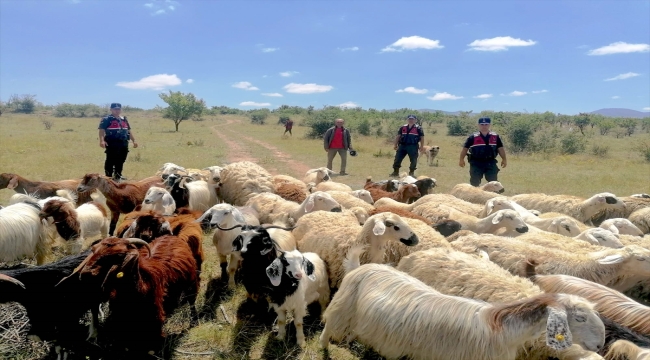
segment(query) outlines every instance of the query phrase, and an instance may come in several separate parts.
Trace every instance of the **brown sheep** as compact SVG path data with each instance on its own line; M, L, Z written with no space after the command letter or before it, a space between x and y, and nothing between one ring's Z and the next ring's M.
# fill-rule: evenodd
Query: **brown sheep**
M407 210L388 206L381 206L370 211L369 216L379 213L384 212L390 212L398 215L404 217L421 220L428 225L430 225L433 223L429 220L419 215L417 215Z
M389 192L376 188L371 187L363 188L370 192L372 198L375 202L382 198L390 198L398 202L405 203L409 201L413 197L420 197L421 195L416 185L412 184L408 184L403 186L395 192ZM370 183L372 179L369 178L366 180L366 184Z

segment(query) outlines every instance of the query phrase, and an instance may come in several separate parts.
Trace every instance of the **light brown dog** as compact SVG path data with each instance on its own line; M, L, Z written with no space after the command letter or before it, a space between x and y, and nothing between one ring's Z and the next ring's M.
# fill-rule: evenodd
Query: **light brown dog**
M419 154L421 158L421 154L426 156L428 165L431 166L433 165L433 161L438 154L439 152L439 146L423 146L423 147Z

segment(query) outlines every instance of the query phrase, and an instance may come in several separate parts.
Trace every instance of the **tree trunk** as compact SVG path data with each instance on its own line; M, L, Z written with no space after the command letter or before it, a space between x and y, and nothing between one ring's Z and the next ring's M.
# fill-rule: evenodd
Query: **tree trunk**
M175 121L175 131L178 132L178 127L180 123L179 121Z

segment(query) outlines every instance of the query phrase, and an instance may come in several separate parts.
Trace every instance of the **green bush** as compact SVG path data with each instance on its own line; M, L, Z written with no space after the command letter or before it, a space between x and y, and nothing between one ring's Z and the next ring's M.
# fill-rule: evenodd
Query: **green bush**
M608 154L610 148L608 146L604 146L596 144L593 144L591 148L591 153L596 156L601 157L606 157Z
M320 119L313 119L308 121L307 124L311 129L306 135L307 138L314 139L322 138L325 133L330 127L334 126L334 120L327 120L322 118Z
M511 151L515 152L523 152L529 150L531 143L531 139L534 132L533 124L529 121L524 119L517 119L508 125L506 129L507 137L510 143L510 147Z
M534 133L529 146L529 151L534 152L548 154L556 151L557 145L557 139L559 139L561 135L560 129L556 127L551 127L551 128L541 131Z
M61 103L55 107L53 112L53 116L58 117L82 118L89 117L102 117L108 114L110 111L107 106L103 107L95 104L79 104Z
M638 149L638 152L644 157L645 161L650 163L650 142L645 142L641 143Z
M15 113L22 113L29 114L33 113L37 106L40 105L36 100L36 95L15 95L15 94L10 97L5 106Z
M564 154L574 154L584 152L586 148L586 140L584 136L579 135L574 132L572 132L562 137L561 142L561 152Z
M447 136L466 136L470 134L475 131L476 128L473 120L468 119L452 118L447 123L447 131L448 129Z
M370 123L368 119L364 119L358 124L357 129L358 133L364 136L369 136L371 132L371 128Z
M278 122L278 124L280 124L284 125L291 119L287 116L280 116Z

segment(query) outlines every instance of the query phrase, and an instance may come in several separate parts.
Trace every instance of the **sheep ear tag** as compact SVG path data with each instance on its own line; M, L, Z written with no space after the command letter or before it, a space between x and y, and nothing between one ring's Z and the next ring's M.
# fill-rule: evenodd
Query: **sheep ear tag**
M273 286L279 286L281 282L283 267L282 263L279 258L276 258L266 269L266 273L271 282Z
M386 227L382 220L376 220L373 229L373 234L379 236L383 235L385 233Z
M563 311L549 307L549 313L547 321L547 332L546 341L548 346L555 350L563 350L569 348L572 344L572 336L567 319L567 314Z

